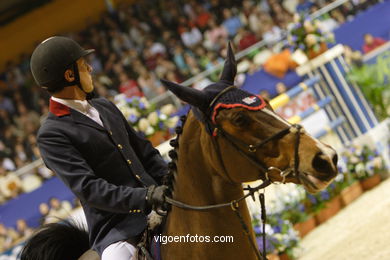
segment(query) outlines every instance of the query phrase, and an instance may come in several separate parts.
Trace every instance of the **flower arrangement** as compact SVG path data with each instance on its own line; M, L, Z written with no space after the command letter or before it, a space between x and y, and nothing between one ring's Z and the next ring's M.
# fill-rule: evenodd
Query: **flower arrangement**
M278 194L278 198L267 203L267 218L265 227L266 239L266 249L268 254L282 254L286 253L292 260L296 256L299 239L298 232L293 227L293 223L304 221L308 216L302 203L305 193L304 189L290 184L286 184L285 187L280 189ZM261 215L256 213L252 217L252 225L253 225L259 250L263 250L262 229Z
M354 178L358 180L362 180L372 176L379 171L383 170L385 167L383 160L376 149L372 149L366 145L362 147L354 145L348 148L342 153L342 158L346 165L347 171L354 176Z
M129 123L134 129L142 134L146 137L149 137L160 131L166 132L170 129L173 129L177 124L180 117L171 115L175 112L175 107L171 104L165 105L158 110L154 104L150 104L145 97L137 97L127 98L122 94L117 96L116 96L114 101L115 103Z
M282 219L289 220L293 224L299 223L304 221L309 218L309 214L307 214L306 208L303 202L305 197L305 190L301 187L298 186L289 191L285 190L280 192L280 196L277 200L273 202L273 207L272 211L276 214L280 215Z
M296 250L298 246L299 242L299 237L297 231L293 227L292 223L287 220L283 220L280 214L273 214L267 214L267 224L265 225L266 243L266 250L268 254L282 254L286 253L291 259L295 259L297 254ZM262 227L260 215L253 215L252 222L256 236L256 240L259 250L263 249Z
M303 51L307 54L311 52L319 52L326 47L326 43L330 43L334 42L334 34L330 32L326 33L321 30L320 27L321 21L317 20L312 21L310 17L302 16L298 14L294 14L294 23L290 24L288 28L288 33L287 40L290 46L295 50L299 49Z

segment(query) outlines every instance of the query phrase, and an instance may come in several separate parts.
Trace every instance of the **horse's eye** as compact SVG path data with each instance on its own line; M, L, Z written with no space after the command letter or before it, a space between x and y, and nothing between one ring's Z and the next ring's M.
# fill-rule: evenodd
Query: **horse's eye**
M249 123L249 119L248 118L245 114L241 113L237 113L233 118L232 123L237 126L241 127L247 125Z

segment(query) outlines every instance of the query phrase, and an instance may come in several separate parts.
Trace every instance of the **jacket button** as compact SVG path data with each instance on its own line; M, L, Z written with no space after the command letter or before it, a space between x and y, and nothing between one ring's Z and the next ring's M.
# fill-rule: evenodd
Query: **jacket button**
M137 210L138 213L142 212L140 211L142 210Z
M132 163L131 160L128 159L127 162L129 165Z
M112 131L109 131L109 135L113 136L111 135L113 135Z
M123 148L121 144L119 144L116 146L120 149L124 149Z

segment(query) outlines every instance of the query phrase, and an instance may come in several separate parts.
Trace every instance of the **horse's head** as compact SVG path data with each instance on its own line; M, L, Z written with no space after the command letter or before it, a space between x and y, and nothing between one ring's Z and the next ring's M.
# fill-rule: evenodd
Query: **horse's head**
M292 125L275 113L267 101L260 97L234 87L234 80L236 73L236 64L233 52L229 44L228 55L220 79L217 83L211 84L202 91L187 87L163 80L168 89L180 98L193 106L194 113L204 124L212 139L218 137L219 153L223 160L226 169L229 169L229 179L235 182L243 182L252 181L260 178L280 182L290 182L301 184L310 192L316 192L325 188L337 174L337 154L331 147L315 139L307 133L298 125Z

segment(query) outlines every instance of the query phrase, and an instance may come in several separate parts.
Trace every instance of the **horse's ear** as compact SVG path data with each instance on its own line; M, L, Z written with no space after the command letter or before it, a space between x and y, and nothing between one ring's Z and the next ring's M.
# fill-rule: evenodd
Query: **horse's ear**
M234 53L233 52L230 41L229 41L228 45L227 56L222 73L220 79L228 82L233 85L234 83L234 79L236 75L237 71L237 66Z
M208 101L207 97L205 93L196 89L190 87L186 87L167 80L161 79L161 82L172 92L180 99L188 103L193 106L197 107L198 108L202 111L206 111L208 107Z

